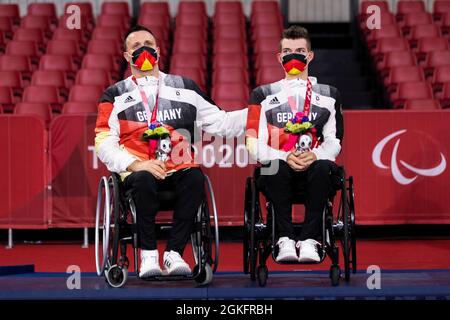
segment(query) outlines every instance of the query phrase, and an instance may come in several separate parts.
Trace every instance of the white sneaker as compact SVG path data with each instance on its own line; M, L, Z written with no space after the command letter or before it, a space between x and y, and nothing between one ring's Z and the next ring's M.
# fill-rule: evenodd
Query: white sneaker
M141 250L141 260L139 276L140 278L144 278L154 276L161 275L162 271L159 264L159 255L158 250Z
M318 252L318 247L320 244L319 242L313 239L308 239L306 240L297 242L296 247L299 248L299 256L298 261L301 262L320 262L321 259Z
M189 266L183 259L178 252L172 250L169 252L164 252L164 267L168 274L171 275L187 275L191 274L191 270Z
M295 246L295 241L286 237L282 237L278 239L277 245L279 249L278 254L275 261L280 262L297 261L298 259Z

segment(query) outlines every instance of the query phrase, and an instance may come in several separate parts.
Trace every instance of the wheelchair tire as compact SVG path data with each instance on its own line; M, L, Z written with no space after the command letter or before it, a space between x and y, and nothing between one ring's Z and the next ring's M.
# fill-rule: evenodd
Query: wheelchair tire
M211 266L207 263L204 268L204 269L201 270L198 276L194 278L195 282L200 286L208 285L208 284L212 282L213 274L213 270ZM194 268L193 274L197 274L199 266L197 264Z
M256 238L256 230L255 226L256 222L256 216L259 211L259 203L258 194L256 188L256 182L252 177L251 182L251 199L250 222L250 227L249 231L250 235L249 248L249 267L250 277L252 281L255 281L257 276L256 271L257 273L256 267L257 263L258 249Z
M266 266L264 265L259 265L257 269L257 277L259 286L262 287L266 286L268 275L268 270Z
M127 281L128 277L128 270L126 267L122 267L117 265L114 265L110 267L110 268L106 270L105 275L107 282L111 287L118 288L122 287Z
M244 208L244 218L243 233L244 237L243 246L243 270L244 274L248 274L250 267L250 257L249 259L250 253L250 225L251 203L251 180L252 180L249 176L246 181L245 189Z
M351 256L352 270L353 274L356 274L357 270L357 258L356 239L356 235L355 226L356 222L354 201L353 178L351 175L349 178L349 198L350 220L350 229L351 251Z
M340 275L341 271L338 265L332 265L330 268L330 277L332 286L338 286L339 284L340 279Z

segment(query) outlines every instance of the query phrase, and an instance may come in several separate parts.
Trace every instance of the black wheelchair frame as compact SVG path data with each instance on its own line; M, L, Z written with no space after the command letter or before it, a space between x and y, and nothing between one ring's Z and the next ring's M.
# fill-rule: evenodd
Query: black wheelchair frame
M136 209L131 195L124 193L121 179L118 174L113 173L108 177L103 176L100 180L98 188L95 227L95 256L96 268L98 276L104 276L109 286L118 288L126 284L128 278L129 260L126 254L128 244L132 244L134 257L134 270L139 279L138 238L136 224ZM213 274L217 270L219 259L219 234L217 210L210 178L204 174L206 183L205 198L198 210L191 236L191 240L194 258L196 263L191 275L162 275L143 278L143 280L193 280L199 285L208 285L212 280ZM160 211L172 211L174 195L172 191L161 191L157 193L160 201ZM208 201L208 196L212 207L214 223L212 227Z
M334 192L330 195L323 211L322 243L319 252L321 256L320 262L314 263L286 262L276 262L275 258L277 254L275 213L272 204L266 199L267 217L264 222L260 200L260 193L266 198L261 190L257 187L257 179L260 175L260 167L255 168L253 177L247 177L245 189L244 223L243 269L245 274L249 274L252 281L258 280L259 286L265 286L267 281L268 273L266 262L271 255L275 262L281 264L315 264L322 263L327 255L331 258L330 277L333 286L338 286L342 271L339 266L339 249L336 243L340 239L344 261L345 280L349 282L351 270L355 274L357 270L356 254L355 217L353 183L353 177L346 178L344 167L335 165L332 170L331 176ZM333 215L333 200L339 190L340 192L339 208L335 221ZM304 204L301 193L292 204Z

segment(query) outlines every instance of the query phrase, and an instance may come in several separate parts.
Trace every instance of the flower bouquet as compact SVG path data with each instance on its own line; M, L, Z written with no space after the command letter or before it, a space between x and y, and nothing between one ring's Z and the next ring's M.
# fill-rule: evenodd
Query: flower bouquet
M292 119L286 123L284 131L289 133L289 138L287 143L283 147L283 151L291 151L294 147L296 151L303 152L310 151L312 146L317 142L316 134L316 130L314 127L314 125L304 113L298 111Z
M164 162L170 159L170 154L172 146L171 141L170 135L170 131L159 122L152 122L149 126L144 132L142 136L143 141L149 142L149 156L154 154L156 159Z

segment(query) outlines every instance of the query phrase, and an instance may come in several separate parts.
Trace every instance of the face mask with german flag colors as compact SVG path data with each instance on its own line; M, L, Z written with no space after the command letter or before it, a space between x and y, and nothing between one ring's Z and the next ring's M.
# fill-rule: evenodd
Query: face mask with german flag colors
M151 71L154 67L157 60L157 54L156 50L150 47L144 46L133 52L132 57L133 66L142 71Z
M307 59L305 55L298 53L289 53L291 54L284 55L282 58L282 64L287 73L291 75L297 75L301 73L306 69L307 63Z

